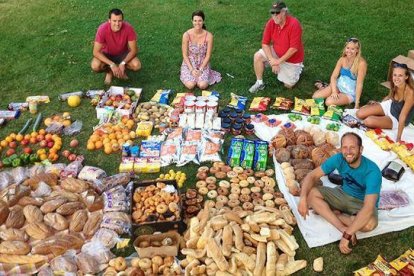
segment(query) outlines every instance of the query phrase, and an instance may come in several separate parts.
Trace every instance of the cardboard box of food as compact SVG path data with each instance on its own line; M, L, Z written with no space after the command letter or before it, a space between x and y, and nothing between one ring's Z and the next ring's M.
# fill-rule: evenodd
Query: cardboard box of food
M166 233L147 235L142 235L136 238L133 244L140 258L151 258L155 256L167 257L168 256L177 256L180 242L180 235L175 231L171 231Z
M388 75L388 80L390 80L391 79L392 69L395 63L406 64L409 69L412 76L414 77L414 58L406 57L402 55L400 55L396 57L390 62L387 77ZM390 89L390 81L384 81L386 82L381 83L381 85L389 89ZM412 51L408 51L410 56L410 52L414 52L414 50L410 50Z
M135 109L137 105L142 92L142 88L127 88L116 86L111 86L105 94L101 98L96 108L97 118L100 119L103 114L109 109L115 110L119 115L124 116L131 116Z

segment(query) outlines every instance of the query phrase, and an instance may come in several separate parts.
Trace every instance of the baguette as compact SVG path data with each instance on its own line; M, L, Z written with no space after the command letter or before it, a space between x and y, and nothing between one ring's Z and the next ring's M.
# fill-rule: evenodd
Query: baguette
M39 208L39 207L32 205L28 205L23 208L23 213L25 218L28 223L36 222L40 222L43 221L43 214Z
M18 201L18 205L23 206L31 205L39 207L43 205L44 201L44 199L43 198L27 196L25 196L19 199L21 200Z
M26 233L31 237L37 240L42 240L48 237L52 234L52 232L51 228L42 222L34 222L25 226L26 228Z
M57 213L49 213L45 215L44 220L45 224L46 224L51 227L58 231L60 231L68 228L69 226L69 224L66 218L61 215Z
M25 217L24 216L22 207L21 207L17 205L12 208L11 208L5 224L7 228L15 228L19 229L20 228L24 225L25 221Z
M75 232L80 232L83 230L84 226L88 219L88 215L86 210L77 210L72 216L69 226L69 230Z
M0 253L3 254L10 254L21 255L25 255L29 253L31 248L26 242L20 241L3 241L0 245Z
M19 264L33 264L41 262L45 262L48 260L47 256L39 255L23 255L5 254L0 254L0 263Z
M257 250L255 267L253 273L254 276L261 276L264 269L264 267L266 259L266 243L260 242L258 245Z
M19 241L27 241L29 237L28 236L24 230L18 229L11 228L7 229L1 229L0 232L0 239L4 240L5 241L14 241L12 240Z

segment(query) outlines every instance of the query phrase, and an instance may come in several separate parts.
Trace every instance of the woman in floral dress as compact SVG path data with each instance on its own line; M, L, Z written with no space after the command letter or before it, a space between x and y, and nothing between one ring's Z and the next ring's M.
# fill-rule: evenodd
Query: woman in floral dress
M180 79L189 90L194 89L196 86L201 89L206 89L208 86L221 81L221 74L211 69L209 63L213 46L213 35L207 31L204 22L205 15L204 15L203 11L195 11L192 15L193 28L189 29L183 34L182 41L182 46L183 62L181 68Z

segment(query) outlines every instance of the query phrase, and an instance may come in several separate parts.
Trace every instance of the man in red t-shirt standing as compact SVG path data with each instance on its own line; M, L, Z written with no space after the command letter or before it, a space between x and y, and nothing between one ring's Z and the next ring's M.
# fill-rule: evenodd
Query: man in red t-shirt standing
M92 70L96 72L106 72L105 80L105 84L110 84L114 75L117 78L127 79L126 69L137 71L141 68L141 63L137 56L137 36L133 27L128 23L123 21L123 12L119 9L112 9L109 13L109 20L99 26L96 35L93 50L93 58L91 64Z
M288 14L288 9L285 3L278 1L272 5L270 10L271 16L266 25L263 33L262 44L262 48L254 54L254 70L256 75L257 81L249 90L251 93L255 93L266 88L263 79L263 73L266 66L271 66L273 73L277 74L278 80L284 83L285 87L292 88L298 81L303 68L304 50L302 42L302 28L300 22L295 18Z

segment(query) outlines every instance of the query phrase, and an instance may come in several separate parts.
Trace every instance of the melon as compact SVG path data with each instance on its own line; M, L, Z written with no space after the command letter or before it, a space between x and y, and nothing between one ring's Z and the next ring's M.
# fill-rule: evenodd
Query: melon
M69 96L67 102L70 107L75 107L79 106L81 101L80 97L76 95L71 95L73 96Z

